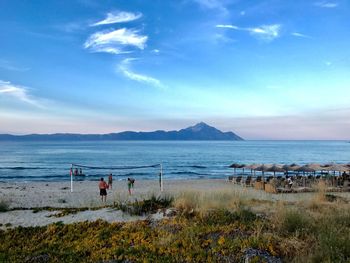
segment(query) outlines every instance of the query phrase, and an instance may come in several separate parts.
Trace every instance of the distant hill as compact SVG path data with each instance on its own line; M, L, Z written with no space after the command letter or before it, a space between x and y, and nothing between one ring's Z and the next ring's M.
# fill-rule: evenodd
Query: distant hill
M68 133L46 134L13 135L7 134L0 134L0 141L88 141L111 140L237 140L244 140L233 132L223 132L202 122L201 122L193 126L177 131L167 131L159 130L151 132L141 132L127 131L118 133L102 134L72 134Z

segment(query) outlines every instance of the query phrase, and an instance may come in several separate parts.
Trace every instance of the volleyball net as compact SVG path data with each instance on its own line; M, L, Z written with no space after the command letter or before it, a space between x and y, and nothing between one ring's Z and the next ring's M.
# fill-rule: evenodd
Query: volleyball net
M143 165L141 166L93 166L80 164L72 163L71 166L70 170L71 186L71 192L73 192L73 177L77 176L84 176L86 175L82 173L81 169L98 170L106 170L110 171L121 170L132 170L141 169L154 168L158 168L160 169L159 174L159 183L161 193L163 190L163 169L162 164ZM76 170L79 168L80 169L80 173Z

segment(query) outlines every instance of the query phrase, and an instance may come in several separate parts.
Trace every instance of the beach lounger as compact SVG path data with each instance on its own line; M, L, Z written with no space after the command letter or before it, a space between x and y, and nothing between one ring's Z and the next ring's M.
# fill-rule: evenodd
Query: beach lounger
M273 177L274 176L268 176L266 179L267 184L269 182L270 182Z
M233 182L233 180L234 176L228 176L227 182L228 181L229 182Z
M240 184L242 179L242 176L238 176L237 178L236 176L234 183L236 184Z
M244 181L244 186L251 186L252 181L252 177L250 176L248 176Z
M257 176L255 182L261 182L262 180L262 176Z

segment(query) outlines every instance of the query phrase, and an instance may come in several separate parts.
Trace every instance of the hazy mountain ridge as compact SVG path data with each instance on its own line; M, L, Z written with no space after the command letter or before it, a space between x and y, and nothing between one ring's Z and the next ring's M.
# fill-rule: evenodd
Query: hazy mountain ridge
M67 133L45 134L14 135L6 134L0 134L0 140L3 141L62 141L66 140L75 141L109 140L242 140L244 139L232 132L223 132L202 122L193 126L177 131L167 131L159 130L151 132L144 132L126 131L118 133L102 134L79 134Z

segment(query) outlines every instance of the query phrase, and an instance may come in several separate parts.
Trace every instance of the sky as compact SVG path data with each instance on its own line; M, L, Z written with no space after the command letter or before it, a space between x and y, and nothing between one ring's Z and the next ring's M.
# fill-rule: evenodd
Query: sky
M76 133L105 133L125 131L177 130L203 121L224 131L232 131L246 139L295 139L350 140L350 1L346 0L174 0L62 0L58 1L42 0L29 1L17 0L0 0L0 133L22 134L67 132Z

